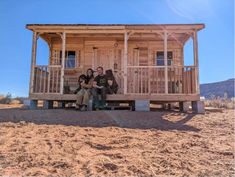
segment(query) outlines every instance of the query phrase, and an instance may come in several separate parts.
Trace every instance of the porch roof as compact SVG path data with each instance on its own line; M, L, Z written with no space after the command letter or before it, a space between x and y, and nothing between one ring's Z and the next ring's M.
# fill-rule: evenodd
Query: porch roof
M123 34L126 32L130 33L130 40L141 40L156 41L163 40L163 32L166 31L169 33L168 40L175 40L182 45L193 35L193 32L203 29L206 25L199 23L201 24L26 24L26 28L35 32L38 32L43 39L47 41L53 37L60 37L58 33L66 32L66 37L83 37L96 38L98 39L104 37L114 38L118 40L123 40Z
M206 24L200 23L197 24L28 24L27 23L26 28L33 31L48 30L53 30L57 29L64 30L86 30L90 29L97 30L101 29L110 30L115 30L113 29L120 30L145 30L149 29L156 30L200 30L204 28Z

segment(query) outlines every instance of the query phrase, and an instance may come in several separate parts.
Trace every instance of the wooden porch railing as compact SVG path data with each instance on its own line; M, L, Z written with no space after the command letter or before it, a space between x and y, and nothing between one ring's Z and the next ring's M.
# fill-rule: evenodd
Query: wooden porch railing
M127 68L128 72L127 89L127 93L130 94L164 94L165 92L165 79L164 66L128 66ZM197 69L193 66L183 66L181 67L168 67L168 93L171 94L192 94L196 93L195 70Z
M127 66L127 94L165 94L165 79L164 66ZM169 65L168 70L168 94L196 94L196 67L194 66L170 67ZM61 77L61 65L51 65L49 66L35 66L34 82L33 93L60 93ZM70 76L64 75L64 86L69 86L73 89L77 87L78 83L78 76ZM119 90L123 90L121 87Z
M60 82L61 70L61 66L59 65L52 65L48 66L35 66L34 83L33 92L36 93L60 93Z

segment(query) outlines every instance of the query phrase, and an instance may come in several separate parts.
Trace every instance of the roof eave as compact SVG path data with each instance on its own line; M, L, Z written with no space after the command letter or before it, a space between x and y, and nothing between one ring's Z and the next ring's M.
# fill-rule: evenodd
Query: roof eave
M60 30L64 31L65 30L90 30L94 29L94 30L98 29L113 30L124 30L128 29L129 30L140 29L144 28L143 29L149 28L147 29L168 30L175 30L179 29L190 30L196 30L198 31L204 28L205 28L205 24L28 24L27 23L26 28L33 31L48 30Z

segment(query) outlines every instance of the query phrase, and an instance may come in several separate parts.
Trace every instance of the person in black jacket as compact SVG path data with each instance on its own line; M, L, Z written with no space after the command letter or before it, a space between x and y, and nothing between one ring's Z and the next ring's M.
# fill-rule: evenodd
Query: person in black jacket
M107 79L105 74L103 72L103 66L102 68L101 66L97 68L97 71L98 75L94 78L92 92L94 104L95 109L103 109L105 105L106 101L106 89L108 85ZM101 99L99 99L99 95L101 95Z
M107 83L106 93L109 94L116 94L118 90L118 85L111 69L110 70L106 70L106 73L105 74L107 79L108 85Z

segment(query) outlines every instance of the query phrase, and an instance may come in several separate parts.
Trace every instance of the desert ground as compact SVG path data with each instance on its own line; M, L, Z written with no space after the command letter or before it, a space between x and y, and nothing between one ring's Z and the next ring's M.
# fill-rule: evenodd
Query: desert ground
M204 115L171 111L132 112L130 111L110 111L80 112L70 109L38 110L29 110L15 106L14 107L0 105L0 174L10 176L234 176L234 110L213 111L208 109Z

